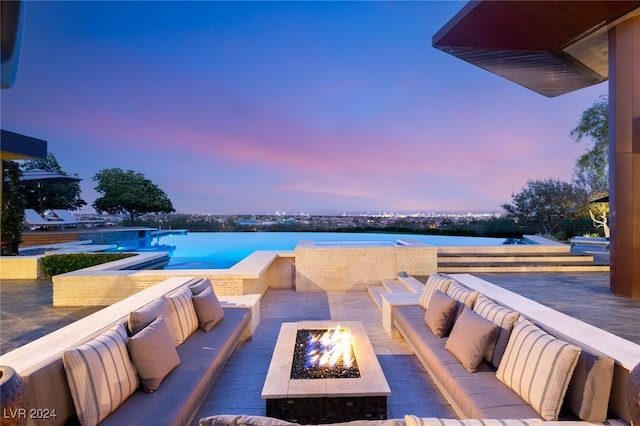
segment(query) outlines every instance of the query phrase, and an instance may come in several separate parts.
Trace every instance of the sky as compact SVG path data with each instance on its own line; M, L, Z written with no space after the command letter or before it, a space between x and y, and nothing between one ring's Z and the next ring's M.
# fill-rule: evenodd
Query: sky
M285 213L327 214L400 212L499 212L530 180L551 178L571 181L576 160L588 147L569 138L583 111L608 91L607 82L550 99L431 47L433 35L466 4L458 1L247 2L93 1L27 1L17 78L13 87L1 91L1 124L4 129L45 140L65 172L80 174L83 199L90 204L98 197L92 177L101 170L116 167L141 173L166 192L178 213L248 214Z

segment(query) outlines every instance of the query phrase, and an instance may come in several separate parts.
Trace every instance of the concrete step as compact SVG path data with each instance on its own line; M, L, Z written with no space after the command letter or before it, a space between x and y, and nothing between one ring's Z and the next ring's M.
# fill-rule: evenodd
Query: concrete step
M593 256L586 254L567 254L545 253L511 254L492 254L438 254L439 263L481 263L504 262L518 262L522 263L527 262L535 263L540 262L579 263L584 262L593 262Z
M598 265L593 263L581 264L563 264L550 262L548 263L525 263L483 264L469 264L465 265L457 264L438 264L438 272L445 273L482 273L505 272L609 272L609 265Z
M382 286L387 289L388 292L393 293L407 293L411 292L410 289L401 282L397 280L382 280Z
M390 292L381 284L375 284L367 286L367 290L370 296L380 311L382 308L382 299L381 294Z
M416 293L420 293L423 291L424 287L424 283L420 281L414 277L410 276L404 277L400 277L399 275L398 280L401 282L412 292Z

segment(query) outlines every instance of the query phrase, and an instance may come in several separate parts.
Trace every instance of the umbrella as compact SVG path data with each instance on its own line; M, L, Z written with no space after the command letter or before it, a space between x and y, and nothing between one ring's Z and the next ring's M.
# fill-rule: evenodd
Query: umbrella
M608 203L609 201L609 195L606 195L593 200L589 202L590 204L593 203Z
M71 174L52 172L40 169L31 169L23 172L23 175L19 181L26 187L37 187L40 203L40 212L43 212L42 201L41 187L43 183L50 184L68 183L77 182L83 180L76 174Z

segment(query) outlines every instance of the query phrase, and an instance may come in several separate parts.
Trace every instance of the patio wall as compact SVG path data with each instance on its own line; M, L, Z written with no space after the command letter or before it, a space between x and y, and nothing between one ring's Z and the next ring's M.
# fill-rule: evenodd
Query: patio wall
M31 280L44 278L44 275L41 269L39 260L40 256L6 256L0 257L0 263L1 279L20 279Z
M382 280L395 278L399 272L405 272L409 275L428 275L437 270L437 247L427 245L419 243L411 243L407 245L354 247L350 246L327 246L317 245L312 241L301 241L295 249L295 285L296 291L306 292L329 291L364 291L369 285L378 283Z

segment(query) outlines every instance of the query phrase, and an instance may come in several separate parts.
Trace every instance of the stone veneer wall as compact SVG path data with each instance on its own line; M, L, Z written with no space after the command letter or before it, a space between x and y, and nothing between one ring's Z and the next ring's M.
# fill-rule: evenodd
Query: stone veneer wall
M399 272L405 272L409 275L428 275L437 271L437 247L416 243L408 245L384 246L317 246L311 241L301 241L295 249L295 260L296 264L295 283L296 291L308 292L321 291L365 291L367 286L377 283L381 280L395 278Z

